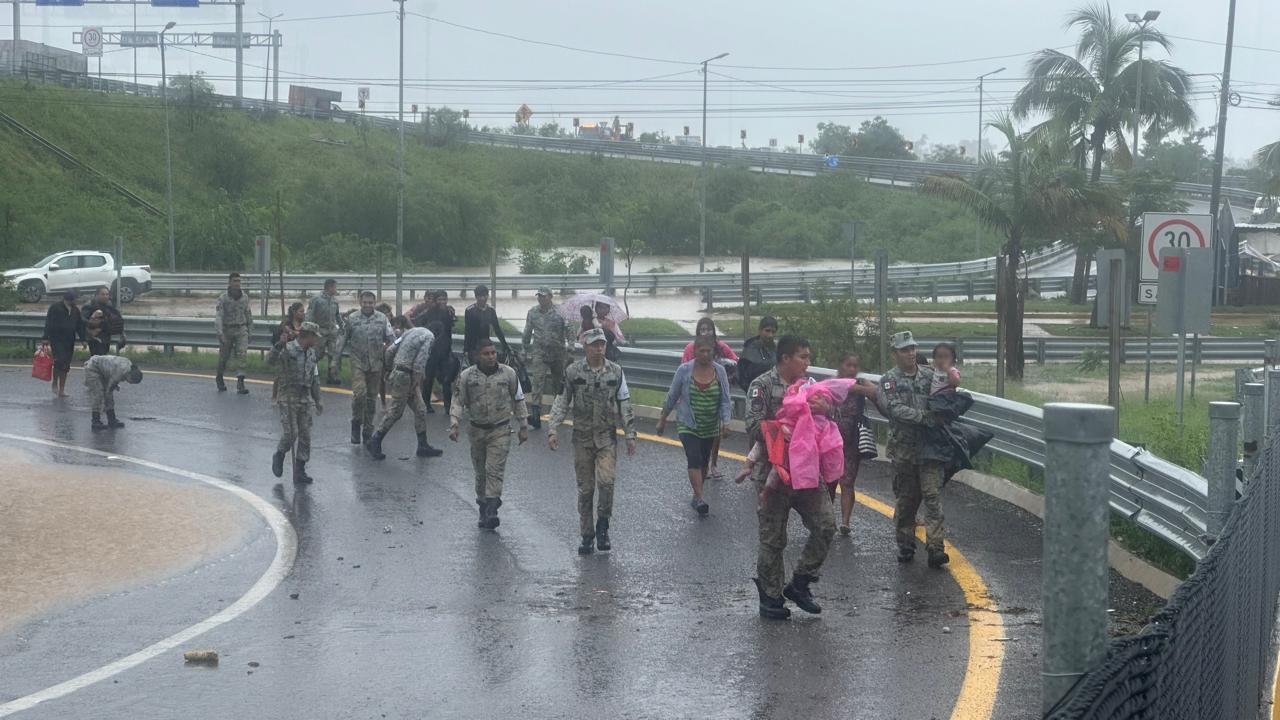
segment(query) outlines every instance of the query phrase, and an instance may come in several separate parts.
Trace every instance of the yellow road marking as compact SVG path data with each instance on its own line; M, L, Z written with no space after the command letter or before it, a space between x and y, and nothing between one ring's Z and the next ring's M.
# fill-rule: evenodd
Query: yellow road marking
M950 558L949 572L961 590L966 602L969 627L969 648L967 664L961 689L950 716L952 720L989 720L993 712L1002 672L1005 645L996 639L1003 636L1003 617L990 597L989 590L977 570L955 546L948 542L944 545ZM856 493L857 502L892 520L893 508L879 500L861 493ZM636 433L639 439L682 448L680 441L649 433ZM150 374L201 379L214 379L211 375L171 371L145 371ZM720 456L743 462L747 461L746 455L722 450ZM335 394L352 395L351 390L322 386L322 391ZM271 381L245 378L248 383L271 385ZM1277 702L1280 702L1280 684L1275 689ZM917 529L917 536L924 541L923 529ZM1280 716L1274 714L1273 705L1273 720L1280 720ZM6 367L26 367L19 364Z

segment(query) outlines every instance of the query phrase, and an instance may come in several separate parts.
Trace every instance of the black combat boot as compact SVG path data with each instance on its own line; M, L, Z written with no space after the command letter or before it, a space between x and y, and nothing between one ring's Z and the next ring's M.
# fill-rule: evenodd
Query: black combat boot
M796 573L788 584L784 587L783 596L793 602L801 609L812 614L818 614L822 612L822 608L817 603L809 588L810 583L818 581L817 577Z
M443 455L443 451L433 447L427 441L426 432L417 434L418 443L416 453L417 457L438 457Z
M360 445L362 442L362 437L361 433L362 423L358 420L351 420L351 433L350 442L354 445Z
M108 426L102 422L101 415L97 412L92 412L91 429L93 431L102 431L108 429Z
M245 395L249 394L249 390L245 387L245 380L244 376L238 376L236 385L237 389L237 394L241 395Z
M541 407L536 405L531 407L531 411L528 420L529 426L534 429L541 429Z
M227 391L227 387L225 383L224 378L222 374L218 374L215 378L215 382L217 387L218 392L223 392Z
M377 431L364 443L364 447L371 457L376 460L385 460L386 456L382 450L382 441L384 436L381 431Z
M928 558L927 563L929 568L940 568L949 562L949 556L945 551L941 550L928 549Z
M914 559L915 549L913 546L899 546L897 556L898 563L910 563Z
M760 616L767 619L784 620L789 619L791 612L785 605L785 600L781 597L772 597L767 594L761 581L757 578L753 578L759 594L759 612Z
M107 418L107 426L112 429L123 428L126 424L119 420L118 419L114 410L109 410L106 412Z
M293 482L296 484L309 484L313 482L313 478L305 472L305 462L295 460L293 467Z
M578 555L591 555L594 551L594 537L590 535L582 535L582 541L578 549Z
M498 510L502 503L501 498L485 498L482 507L486 515L483 526L484 528L492 530L497 528L500 524L500 519L498 516Z
M596 545L598 550L603 551L607 551L611 550L611 544L608 532L609 530L609 518L598 518L596 525Z
M283 465L285 454L283 451L276 451L272 457L272 472L275 477L280 478L283 474Z
M371 438L374 431L371 426L366 425L362 426L361 433L362 444L368 442Z

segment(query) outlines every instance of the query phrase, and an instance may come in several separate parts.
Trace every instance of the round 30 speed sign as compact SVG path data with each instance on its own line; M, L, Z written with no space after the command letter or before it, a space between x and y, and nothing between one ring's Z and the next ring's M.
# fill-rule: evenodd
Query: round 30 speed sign
M1143 213L1143 241L1140 264L1139 304L1155 304L1159 278L1159 256L1161 248L1209 248L1212 235L1212 217L1206 214Z
M102 52L103 40L102 27L86 27L82 29L81 38L81 42L84 53L89 56L101 56Z

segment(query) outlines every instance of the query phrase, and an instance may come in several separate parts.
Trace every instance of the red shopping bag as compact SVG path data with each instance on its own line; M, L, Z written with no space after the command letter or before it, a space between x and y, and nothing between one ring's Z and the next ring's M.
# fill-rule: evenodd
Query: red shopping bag
M52 380L53 360L47 350L47 346L42 346L34 353L32 364L32 377L46 382Z

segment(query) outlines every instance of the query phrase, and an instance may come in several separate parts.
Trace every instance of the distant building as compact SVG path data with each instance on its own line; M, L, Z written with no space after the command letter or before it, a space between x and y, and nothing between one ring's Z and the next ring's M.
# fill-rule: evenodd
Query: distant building
M24 40L18 40L18 60L17 64L19 71L59 72L82 75L88 75L88 57L82 53ZM14 39L0 40L0 68L7 72L10 67L14 49Z
M342 102L342 93L337 91L294 85L290 85L289 92L289 105L304 108L308 111L326 113L334 109L332 104Z

